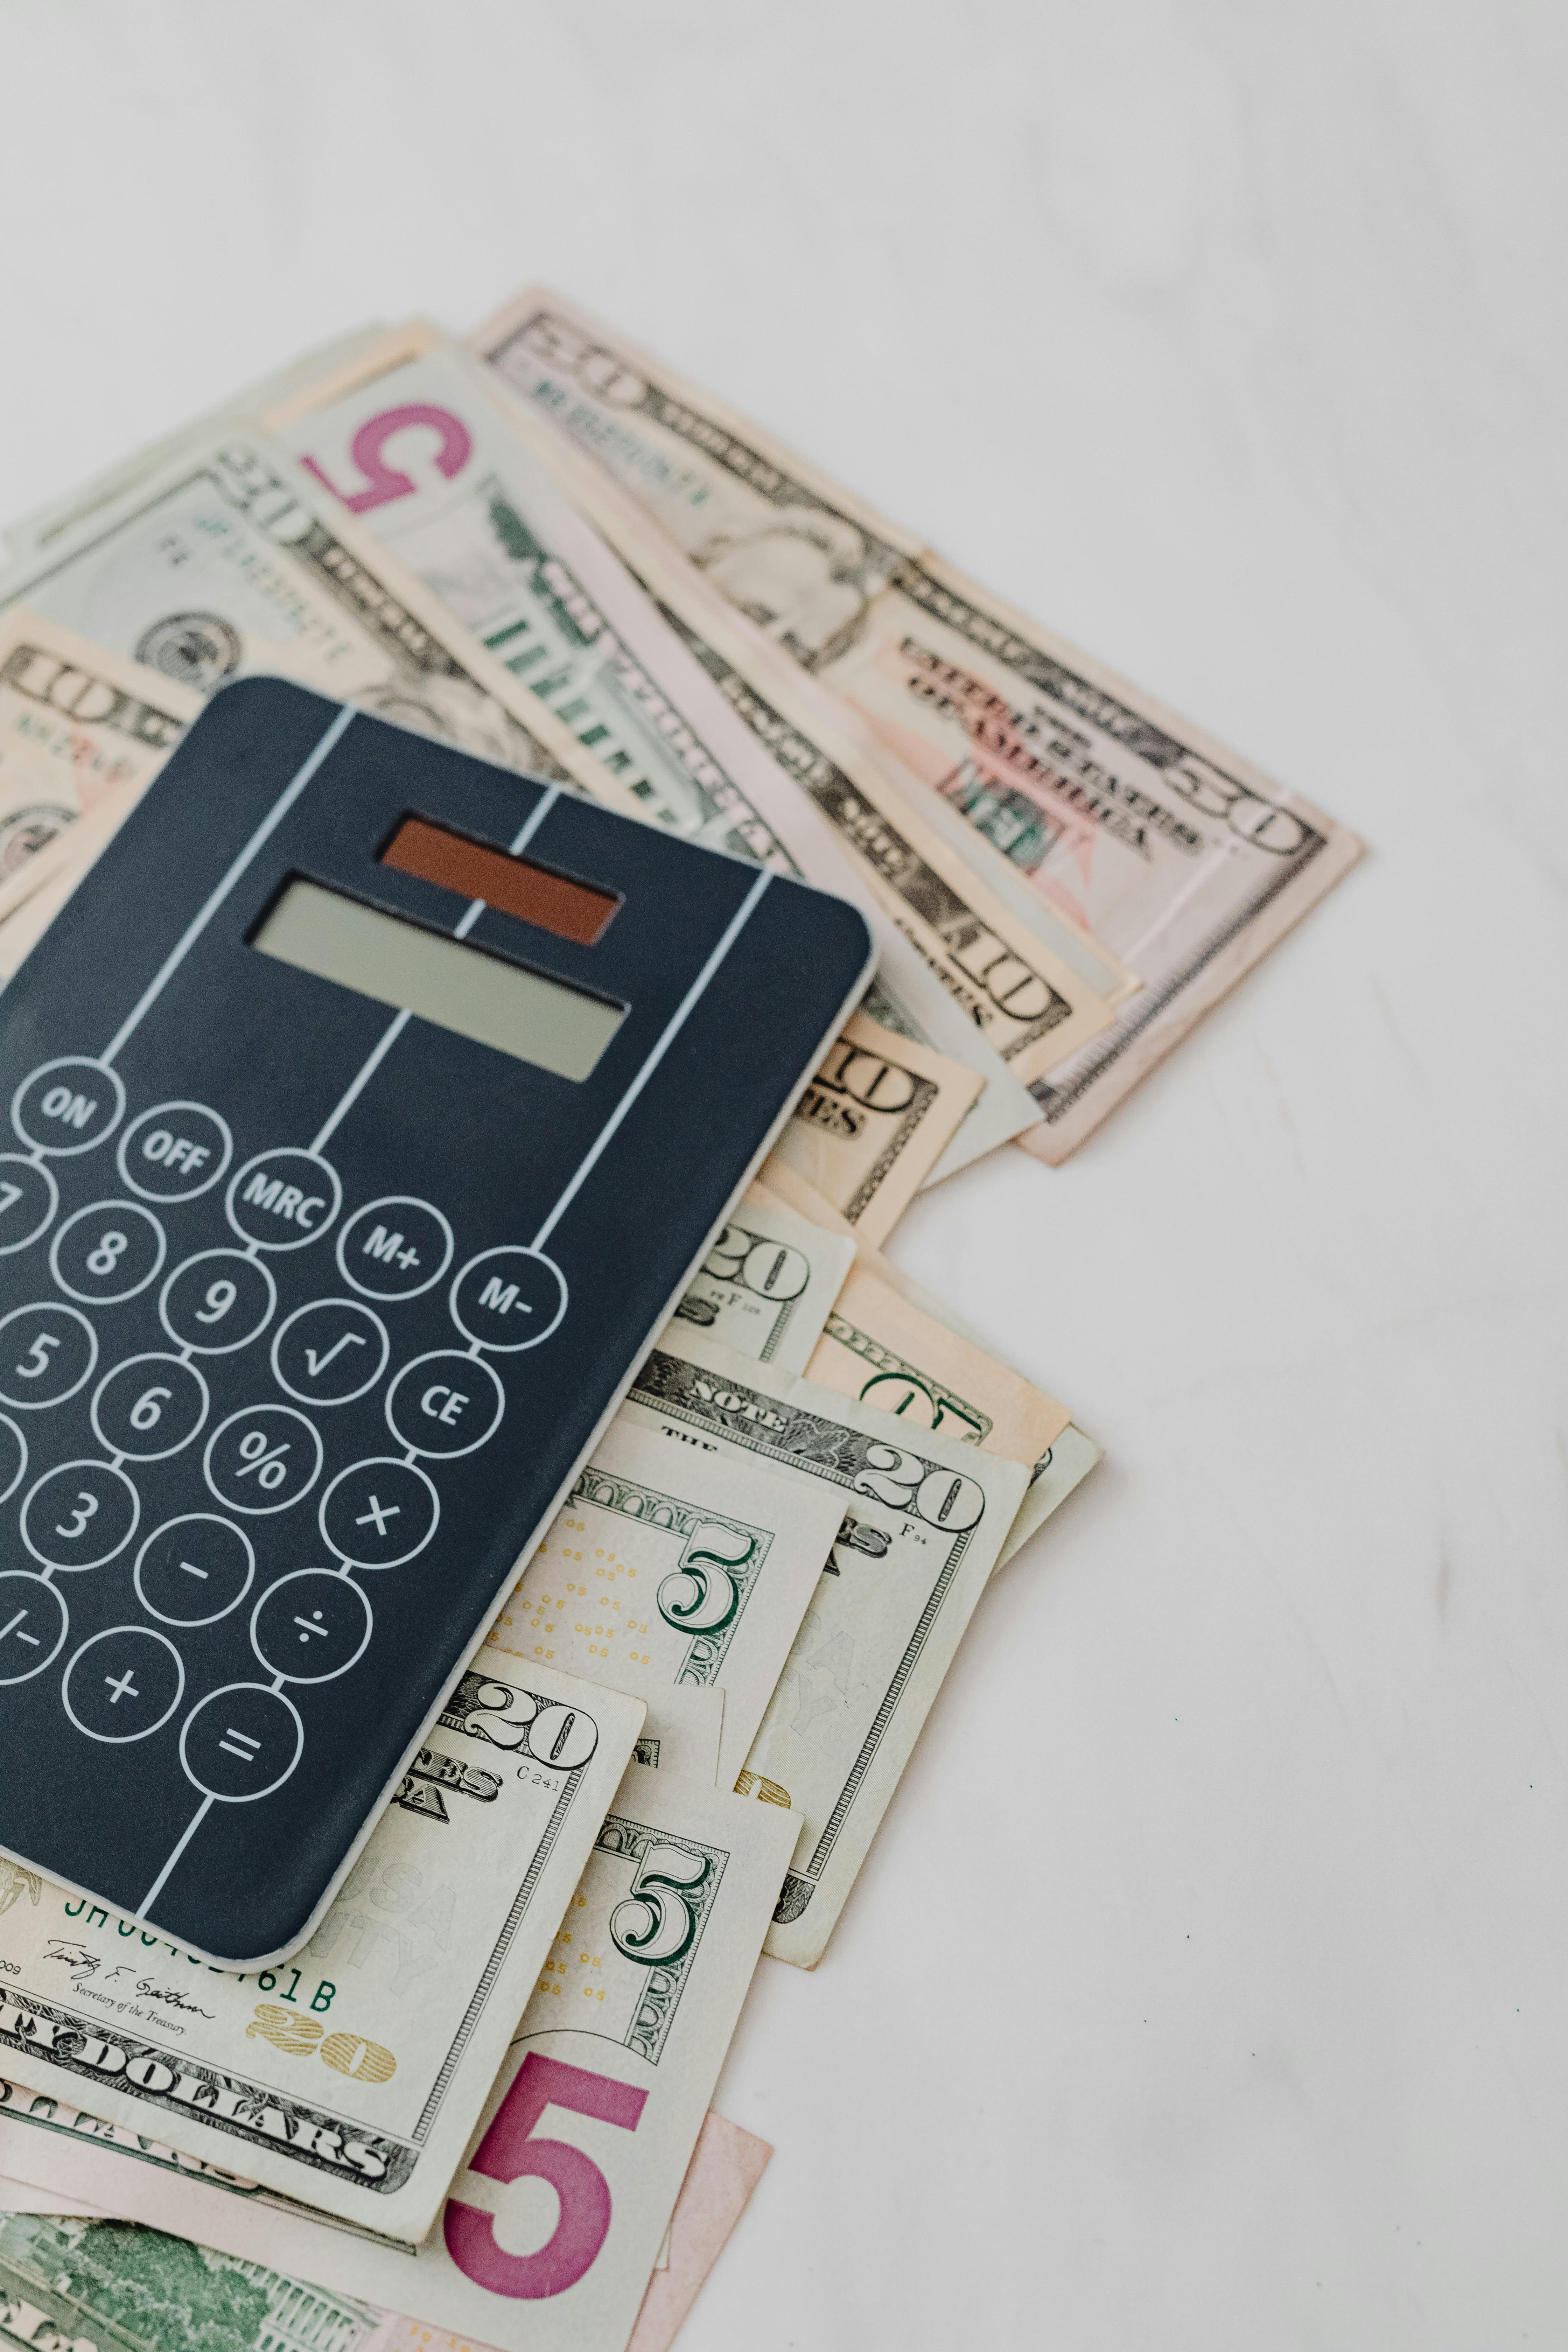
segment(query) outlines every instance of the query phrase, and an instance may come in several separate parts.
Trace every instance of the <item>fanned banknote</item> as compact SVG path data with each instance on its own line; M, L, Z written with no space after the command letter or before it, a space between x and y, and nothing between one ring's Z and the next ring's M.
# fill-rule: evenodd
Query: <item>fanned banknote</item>
M0 1918L0 2067L37 2091L89 2099L99 2113L389 2238L416 2242L429 2230L594 1843L643 1720L642 1703L535 1664L524 1668L486 1660L460 1680L311 1941L281 1968L240 1975L201 1963L155 1934L36 1877Z
M806 1087L761 1172L765 1184L769 1169L782 1160L837 1207L855 1233L878 1242L885 1238L943 1153L973 1098L979 1081L973 1073L858 1013L846 1024Z
M656 1437L616 1418L585 1465L491 1630L489 1645L519 1657L523 1671L534 1660L631 1694L647 1704L646 1737L659 1738L671 1692L724 1692L719 1785L733 1787L841 1525L841 1496L826 1488L804 1496L757 1461L725 1461L698 1450L678 1456Z
M266 419L300 463L561 720L652 820L849 897L872 922L880 955L867 1009L886 1024L978 1072L982 1096L951 1151L944 1173L1037 1120L1035 1107L927 961L895 925L837 831L764 735L752 728L594 529L568 501L521 429L517 410L487 371L423 322L412 322L273 410Z
M723 597L774 642L782 655L841 697L864 731L962 819L976 843L977 873L994 851L1039 898L1131 968L1141 983L1106 1030L1033 1083L1046 1119L1026 1148L1058 1161L1353 863L1362 846L1347 831L1200 730L963 575L751 422L558 296L535 288L509 305L471 340L512 390L614 477Z
M636 1376L621 1413L680 1448L694 1436L726 1458L760 1460L805 1489L831 1489L844 1505L841 1532L747 1759L742 1785L795 1816L800 1840L768 1937L767 1950L799 1966L815 1966L822 1952L970 1617L987 1581L1029 1477L1024 1465L918 1431L907 1433L889 1416L797 1377L736 1358L708 1341L668 1332Z
M760 1185L753 1185L738 1203L676 1310L677 1319L704 1331L739 1354L776 1363L788 1370L804 1371L857 1253L852 1234L833 1234L792 1210Z

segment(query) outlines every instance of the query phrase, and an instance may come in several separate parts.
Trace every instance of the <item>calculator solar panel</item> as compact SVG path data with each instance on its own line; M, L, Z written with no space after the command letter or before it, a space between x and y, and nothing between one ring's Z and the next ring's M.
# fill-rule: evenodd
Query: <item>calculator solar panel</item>
M869 973L868 927L849 905L270 678L218 694L5 992L0 1013L0 1849L212 1958L248 1967L302 1942L661 1323Z

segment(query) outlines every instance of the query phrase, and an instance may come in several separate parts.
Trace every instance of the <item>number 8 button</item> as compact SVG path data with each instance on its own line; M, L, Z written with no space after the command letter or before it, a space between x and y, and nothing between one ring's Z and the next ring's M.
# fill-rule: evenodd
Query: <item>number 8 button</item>
M49 1263L56 1280L68 1296L89 1304L110 1304L132 1297L152 1282L162 1265L167 1245L158 1219L148 1210L130 1202L109 1200L79 1210L59 1227L50 1249Z

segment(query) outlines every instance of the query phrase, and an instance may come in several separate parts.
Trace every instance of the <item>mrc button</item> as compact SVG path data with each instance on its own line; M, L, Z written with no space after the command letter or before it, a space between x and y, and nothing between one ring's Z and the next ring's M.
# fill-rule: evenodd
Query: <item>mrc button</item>
M468 1261L453 1282L449 1304L453 1320L466 1338L488 1349L502 1352L513 1352L536 1346L556 1330L567 1309L567 1288L564 1277L554 1262L537 1250L516 1244L491 1249Z
M10 1112L15 1130L29 1147L58 1157L86 1151L104 1140L119 1123L125 1107L124 1088L116 1072L103 1064L82 1056L64 1056L41 1064L16 1088Z
M197 1103L181 1100L163 1103L138 1116L121 1135L117 1155L121 1174L130 1190L154 1202L190 1200L211 1188L227 1170L234 1148L226 1123L213 1110Z
M315 1239L331 1226L341 1204L342 1186L335 1171L319 1155L300 1149L283 1147L260 1153L245 1164L230 1181L226 1201L227 1220L245 1240L273 1250L293 1250Z
M340 1231L337 1244L337 1261L346 1281L364 1297L385 1299L412 1298L432 1286L445 1274L454 1253L453 1234L447 1219L428 1203L412 1196L388 1196L369 1203L355 1212Z

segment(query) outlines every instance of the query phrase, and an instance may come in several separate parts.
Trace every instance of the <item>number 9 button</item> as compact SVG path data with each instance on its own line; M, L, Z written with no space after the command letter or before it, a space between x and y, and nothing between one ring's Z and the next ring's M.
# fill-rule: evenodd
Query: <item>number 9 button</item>
M276 1286L268 1267L234 1249L219 1248L197 1254L183 1263L166 1280L160 1297L160 1314L165 1329L179 1345L203 1354L226 1353L245 1346L267 1327L276 1307Z

